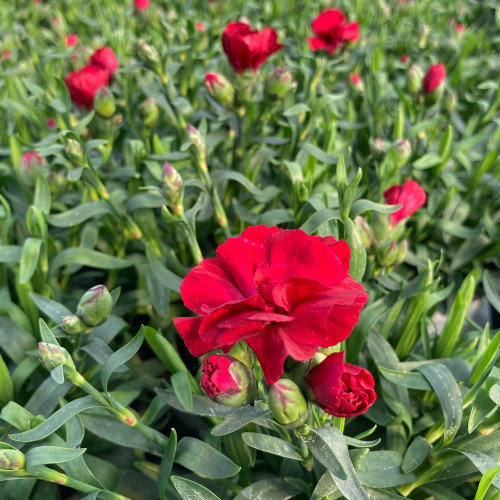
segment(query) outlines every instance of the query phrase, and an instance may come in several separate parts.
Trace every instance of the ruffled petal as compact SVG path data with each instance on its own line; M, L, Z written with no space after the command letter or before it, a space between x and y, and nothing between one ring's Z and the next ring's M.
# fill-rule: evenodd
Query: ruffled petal
M314 32L321 37L324 35L328 36L331 31L336 28L343 25L345 21L345 17L343 13L339 10L335 9L329 9L324 11L313 21L311 26Z
M306 39L309 44L310 50L314 51L319 50L324 50L330 55L339 47L339 43L336 41L326 41L320 38L316 37L310 37Z
M217 348L218 346L202 341L199 335L199 331L203 317L177 317L173 321L186 346L192 355L198 357Z

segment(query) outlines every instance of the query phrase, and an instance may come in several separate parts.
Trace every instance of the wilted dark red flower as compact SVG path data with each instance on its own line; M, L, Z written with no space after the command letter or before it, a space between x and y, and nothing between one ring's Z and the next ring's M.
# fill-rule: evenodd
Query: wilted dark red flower
M438 64L430 66L423 80L423 86L425 93L429 94L432 92L445 80L446 76L445 68L443 64Z
M307 375L307 382L314 396L315 402L327 413L340 417L351 417L366 412L376 399L376 394L374 390L374 380L369 371L359 366L344 362L344 351L331 354Z
M267 27L260 32L252 29L247 23L235 22L237 23L230 23L225 29L222 36L222 42L223 48L231 64L237 73L241 73L248 69L252 69L255 71L266 61L268 57L283 47L283 45L277 43L277 34L274 29Z
M324 50L330 55L338 48L343 46L347 42L357 41L359 38L359 26L357 22L347 24L346 19L342 11L335 9L327 9L317 16L312 23L312 29L317 36L307 38L311 50Z
M238 237L229 239L218 247L216 257L207 259L191 270L181 285L180 290L185 305L201 317L174 318L174 323L191 353L196 357L218 348L226 352L236 343L244 340L255 353L262 367L267 383L274 383L283 372L283 364L287 356L300 361L310 359L319 348L333 346L347 338L358 320L359 314L368 297L361 284L355 282L348 273L350 252L347 242L330 237L311 236L300 230L286 230L262 225L248 228Z
M119 68L119 65L116 56L114 52L111 48L105 46L94 51L90 59L90 64L101 68L107 71L111 77L115 71Z
M70 73L65 79L66 86L68 87L72 101L79 106L85 107L89 109L92 109L95 94L99 88L108 84L110 77L108 71L95 65L88 65L75 72Z
M65 40L65 43L67 47L72 47L78 44L78 36L75 34L71 34L67 36Z
M137 10L145 10L149 7L150 1L151 0L134 0L134 5Z
M390 224L394 225L400 221L410 216L425 204L426 198L426 194L422 187L415 181L411 180L406 180L404 186L400 185L395 185L384 192L385 203L391 205L402 204L402 208L393 213L390 214Z

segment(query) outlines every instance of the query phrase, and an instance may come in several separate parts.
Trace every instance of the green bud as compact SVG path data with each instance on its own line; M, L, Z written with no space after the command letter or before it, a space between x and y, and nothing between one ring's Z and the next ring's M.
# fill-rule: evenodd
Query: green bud
M265 90L269 97L282 99L286 94L296 88L297 84L293 79L293 76L291 72L288 68L283 68L277 67L267 76L265 84Z
M422 68L417 64L412 64L409 69L408 72L407 87L409 92L415 94L419 92L422 86L423 76L424 78L424 72Z
M20 470L25 469L26 461L25 455L20 451L16 449L0 449L0 470Z
M75 165L80 166L84 164L84 151L82 146L79 141L71 138L67 138L65 142L65 152L68 157Z
M196 148L203 157L205 156L205 143L204 139L198 129L189 123L187 126L187 135L188 139Z
M428 38L430 31L430 29L428 25L424 23L423 22L420 26L419 35L419 46L420 48L424 48L426 46Z
M152 68L158 68L160 64L160 58L159 54L156 49L143 41L139 41L136 46L136 52L139 59L146 64Z
M62 318L62 328L66 333L71 334L77 334L82 333L86 329L86 325L82 322L78 316L74 315L67 315Z
M288 428L294 428L299 427L305 423L308 417L309 412L307 403L299 387L291 379L282 378L272 385L269 392L268 400L271 412L276 421Z
M451 112L455 110L457 105L457 95L455 91L450 91L452 92L447 92L443 101L443 107L446 111L451 113Z
M179 210L182 210L182 203L180 199L180 194L183 181L178 171L168 162L164 162L163 167L162 173L163 185L164 190L168 197L170 202L170 206L174 212L179 212Z
M375 157L379 157L384 153L387 151L387 146L386 142L382 139L378 137L374 139L370 138L369 140L370 148L372 152L372 153Z
M110 118L115 112L116 108L116 104L114 96L107 86L103 86L98 89L95 95L94 100L94 107L98 114L105 118Z
M366 248L370 247L373 240L373 235L370 227L364 218L360 216L356 216L354 222L362 238L364 245Z
M111 312L112 306L112 298L107 288L103 285L97 285L85 292L81 298L77 308L77 314L82 321L89 326L95 327L105 322Z
M389 267L397 263L398 259L398 247L395 241L390 241L392 242L385 243L381 245L377 248L377 256L379 263L382 267Z
M159 114L159 110L158 106L156 102L153 98L148 98L139 105L138 112L144 126L151 128L155 127L158 122Z
M407 139L399 139L396 143L392 152L393 159L397 167L399 168L405 165L409 159L412 153L411 142Z
M38 345L40 357L42 363L47 370L51 371L58 366L62 365L66 365L74 369L76 369L72 358L68 351L64 348L60 346L53 344L42 342L41 341Z
M205 77L205 83L210 94L221 106L230 107L234 102L235 91L233 86L226 77L217 73L207 73Z

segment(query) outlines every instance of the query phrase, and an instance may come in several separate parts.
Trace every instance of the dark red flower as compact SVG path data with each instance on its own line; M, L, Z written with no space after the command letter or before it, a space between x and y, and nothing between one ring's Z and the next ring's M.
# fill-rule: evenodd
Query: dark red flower
M317 36L307 38L311 51L323 49L330 55L338 48L344 46L346 42L351 42L359 40L359 26L357 22L347 24L346 19L342 11L335 9L327 9L317 16L312 23L312 29Z
M71 34L67 36L65 40L65 43L67 47L72 47L78 44L78 36L75 34Z
M90 59L90 64L101 68L107 71L111 77L115 71L119 68L119 65L116 56L114 52L111 48L105 46L94 51Z
M374 390L374 380L369 371L359 366L343 362L344 351L331 354L307 375L307 382L314 396L315 402L327 413L340 417L351 417L366 412L376 399L376 394Z
M407 64L410 60L410 56L407 54L402 54L400 57L400 61L405 64Z
M85 107L89 109L93 109L93 102L95 94L99 88L108 84L110 77L108 71L100 67L93 65L88 65L75 72L70 73L65 79L66 86L68 87L72 101L79 106Z
M57 124L56 123L55 119L52 117L48 117L46 121L47 127L51 128L55 128Z
M134 0L134 5L136 9L140 11L145 10L149 7L150 1L151 0Z
M262 225L248 228L238 237L229 239L218 247L216 257L207 259L191 270L181 285L181 293L185 306L201 316L195 317L174 318L174 323L191 353L197 357L218 348L226 352L236 343L244 340L255 353L262 367L267 383L274 383L283 372L283 364L287 356L300 361L310 359L319 348L333 346L347 338L358 320L359 314L368 297L361 284L355 282L348 273L350 252L347 242L330 237L311 236L300 230L286 230Z
M423 86L425 93L429 94L432 92L445 80L446 76L445 68L443 64L438 64L430 66L430 67L425 75L423 82Z
M246 23L237 22L235 23L230 23L225 29L222 36L222 42L223 48L231 64L237 73L241 73L248 69L252 69L255 71L266 61L268 57L283 47L283 45L277 43L277 35L276 31L268 27L264 28L261 32L254 30Z
M426 193L417 182L410 180L406 180L404 186L400 185L395 185L384 192L385 203L391 205L402 204L401 208L395 212L390 214L390 221L391 225L394 225L400 221L410 216L425 204L426 198Z

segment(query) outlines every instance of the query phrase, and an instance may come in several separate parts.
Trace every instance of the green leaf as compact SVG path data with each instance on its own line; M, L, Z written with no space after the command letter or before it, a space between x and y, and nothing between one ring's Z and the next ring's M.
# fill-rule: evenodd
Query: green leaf
M35 293L31 291L30 296L31 298L40 311L45 314L57 324L61 324L61 317L74 314L70 310L61 304L53 300Z
M172 385L174 392L179 400L186 412L191 412L193 408L193 401L189 378L187 370L182 370L172 375L170 381Z
M437 362L427 364L423 364L416 369L421 372L433 388L440 402L443 411L445 427L444 436L445 444L450 443L458 431L461 422L463 410L462 407L462 399L460 390L453 376L447 368L442 364Z
M349 267L349 273L355 281L361 281L365 272L367 256L366 255L366 249L359 231L354 223L350 218L346 218L344 222L345 222L347 236L347 240L351 253L351 257Z
M50 187L46 177L40 172L37 177L34 200L33 204L39 211L45 215L47 215L50 213L51 199Z
M476 494L474 500L483 500L488 490L495 480L500 472L500 466L496 466L484 473L479 483Z
M401 468L403 473L408 473L413 471L421 465L428 455L432 448L432 445L427 442L424 438L420 436L416 436L406 451L402 461Z
M233 500L288 500L296 496L300 492L290 484L279 478L275 478L271 479L266 479L254 482L237 495Z
M196 500L220 500L220 498L209 490L200 484L182 477L178 476L172 476L172 482L174 486L183 499Z
M494 279L489 270L485 270L483 274L483 284L486 296L488 300L493 307L500 314L500 288L498 285L498 279L496 280Z
M136 335L132 340L110 356L107 359L101 371L101 380L102 386L105 392L108 391L107 387L109 379L116 370L118 368L131 359L138 351L144 339L144 326L141 327Z
M43 244L43 240L38 238L27 238L24 243L21 257L19 275L19 282L21 285L26 283L30 280L38 266L39 257L42 244Z
M19 325L6 316L0 316L0 345L3 351L17 364L21 363L26 356L26 352L36 347L36 339Z
M401 468L402 460L402 453L395 451L381 450L383 451L369 451L361 460L357 469L360 480L364 485L376 488L388 488L416 481L417 477L413 474L404 474Z
M94 217L112 213L112 211L108 203L104 201L98 201L96 202L89 202L81 204L65 212L48 216L47 219L50 225L61 228L68 228L76 226Z
M386 379L395 384L404 387L411 389L424 390L432 390L431 385L427 381L422 374L412 371L402 371L385 367L382 365L376 364L379 371Z
M173 291L179 293L181 282L182 284L183 279L172 272L165 267L154 253L150 245L147 248L147 256L148 264L152 272L156 277L164 286Z
M441 156L435 153L429 153L424 155L417 160L413 162L412 167L418 170L422 170L431 168L441 163Z
M301 149L305 151L319 161L326 164L331 165L335 164L337 161L337 159L327 153L317 146L311 143L305 143L301 145Z
M0 405L5 405L14 398L14 387L12 379L8 368L0 353Z
M39 324L40 334L43 342L56 345L60 345L59 344L56 338L49 327L48 326L43 319L39 318Z
M402 205L387 205L373 202L365 199L361 199L357 200L352 204L349 216L352 220L357 216L367 211L374 211L379 213L388 214L395 212L400 209Z
M213 428L211 432L213 436L222 436L230 434L238 430L257 419L264 417L270 414L270 410L254 406L246 405L236 410Z
M0 245L0 263L15 263L20 261L22 253L22 247L18 245Z
M56 447L58 446L39 446L29 450L26 454L26 467L29 472L34 467L42 465L63 463L74 459L82 455L87 450L84 448L75 449Z
M216 450L206 443L197 439L190 437L185 437L178 442L176 454L175 462L204 477L213 478L226 478L231 477L238 473L240 468L226 456Z
M94 398L90 396L86 396L70 402L57 411L47 419L36 427L27 431L19 433L11 434L9 436L13 441L22 442L31 442L40 440L46 438L66 423L69 419L83 411L100 406Z
M309 112L310 110L309 106L305 104L301 103L294 105L283 112L283 115L287 117L292 117L300 114L305 112Z
M298 449L290 443L276 437L258 433L250 432L243 432L242 437L243 441L249 446L258 450L285 458L302 461L303 459L299 453Z
M175 457L177 445L177 435L176 431L172 427L168 441L167 445L163 453L163 457L161 461L158 478L158 489L160 500L167 500L165 493L166 488L170 478Z
M50 272L52 275L61 267L73 264L84 265L92 268L112 270L115 269L123 269L133 265L133 261L119 258L97 251L81 247L72 247L61 251L50 261Z
M307 234L311 234L315 232L321 224L331 220L340 220L340 212L335 209L322 209L312 215L300 228L302 230Z

